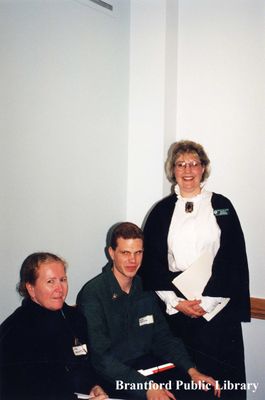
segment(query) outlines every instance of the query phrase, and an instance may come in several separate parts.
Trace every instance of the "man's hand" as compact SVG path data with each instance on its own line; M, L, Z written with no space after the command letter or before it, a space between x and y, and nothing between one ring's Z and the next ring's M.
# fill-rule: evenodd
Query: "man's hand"
M214 390L214 395L220 398L221 394L221 390L218 381L214 380L212 377L205 375L201 373L195 368L191 368L187 371L193 381L199 385L204 391L208 391L211 385Z
M98 400L103 400L108 398L108 396L104 391L99 385L97 385L93 387L90 392L89 395Z
M146 396L147 400L169 400L171 399L176 400L173 394L167 390L165 389L160 389L158 386L158 384L154 383L153 387L151 387L148 391L147 389Z

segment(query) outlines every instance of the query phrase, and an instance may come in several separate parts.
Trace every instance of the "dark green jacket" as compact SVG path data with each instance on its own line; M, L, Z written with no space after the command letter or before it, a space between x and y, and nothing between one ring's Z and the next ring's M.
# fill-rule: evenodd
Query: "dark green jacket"
M112 264L107 264L102 273L84 285L78 295L77 302L78 306L87 319L88 331L92 356L92 361L96 370L106 379L114 384L116 379L131 383L145 382L150 379L145 377L129 366L132 361L147 354L156 356L166 362L172 362L186 371L194 365L190 359L181 340L172 336L162 313L157 303L154 293L143 291L140 276L135 276L129 295L122 291L111 270ZM141 324L141 318L147 316L153 316L153 323Z

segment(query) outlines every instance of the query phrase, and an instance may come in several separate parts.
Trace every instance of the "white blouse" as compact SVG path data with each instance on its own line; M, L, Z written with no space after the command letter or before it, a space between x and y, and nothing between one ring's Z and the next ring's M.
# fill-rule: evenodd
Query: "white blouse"
M169 270L173 272L184 271L196 260L204 253L206 252L211 253L213 260L220 246L220 238L221 232L214 216L211 201L212 193L202 189L201 193L192 198L183 198L179 192L178 185L174 188L178 198L176 203L171 222L168 235L168 256ZM172 291L157 291L158 296L166 303L167 309L167 313L171 315L178 312L175 308L179 302L184 299L180 298ZM201 307L207 312L211 312L222 299L218 297L201 296ZM193 212L185 212L185 206L187 202L193 202Z

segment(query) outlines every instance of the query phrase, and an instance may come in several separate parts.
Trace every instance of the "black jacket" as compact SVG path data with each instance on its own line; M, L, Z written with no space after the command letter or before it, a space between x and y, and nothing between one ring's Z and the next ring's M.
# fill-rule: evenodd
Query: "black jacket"
M219 194L213 193L211 200L214 214L221 231L221 236L220 247L213 262L212 275L207 284L202 295L208 296L225 297L230 297L231 300L222 312L225 319L235 321L250 321L249 281L247 260L244 237L237 214L231 202L225 197ZM142 277L145 288L155 290L174 290L178 296L184 297L175 287L171 282L180 272L170 272L168 266L168 254L167 241L168 233L177 198L176 194L172 194L156 204L148 216L144 228L145 237L143 262L139 273Z
M83 344L87 342L86 324L82 315L74 308L64 304L62 311L51 311L42 307L26 298L18 309L4 321L0 327L0 400L47 400L72 399L74 391L82 391L88 393L95 382L95 378L90 366L87 355L75 356L72 347L75 343L75 338Z

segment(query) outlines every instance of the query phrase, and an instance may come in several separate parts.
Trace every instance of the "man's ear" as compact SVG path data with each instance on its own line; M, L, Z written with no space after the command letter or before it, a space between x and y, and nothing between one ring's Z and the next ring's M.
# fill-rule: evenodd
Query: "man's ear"
M108 251L110 256L113 261L114 258L114 251L112 247L110 246L109 245Z

